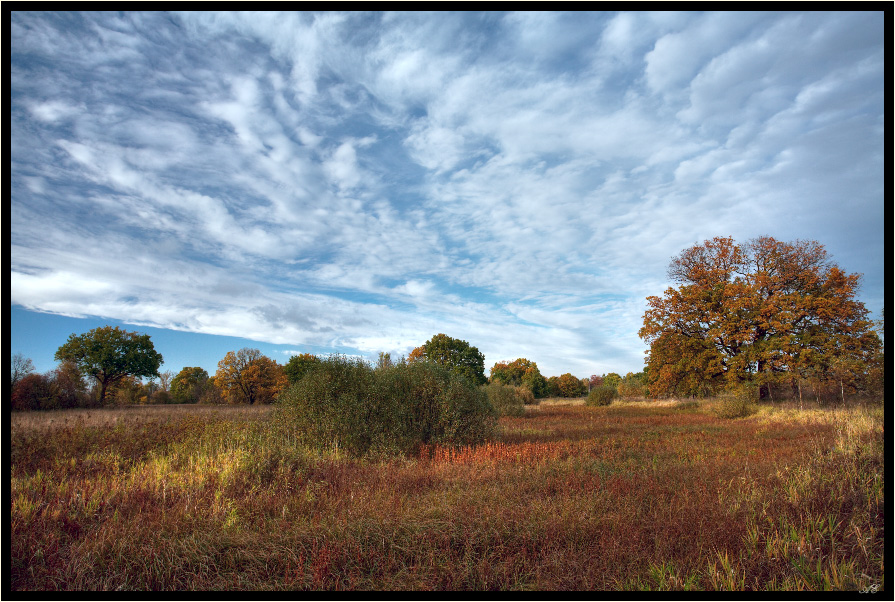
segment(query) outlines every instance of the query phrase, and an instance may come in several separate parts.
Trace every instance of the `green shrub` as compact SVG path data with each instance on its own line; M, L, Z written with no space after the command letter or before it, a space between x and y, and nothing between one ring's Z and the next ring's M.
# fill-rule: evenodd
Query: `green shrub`
M525 386L517 386L519 387L514 387L516 396L520 399L523 405L534 405L538 403L536 396L532 390Z
M715 413L720 417L729 419L747 417L757 412L758 388L750 384L738 384L733 386L719 397L719 402L715 409Z
M678 410L693 410L698 409L699 403L695 400L683 400L678 402L671 408Z
M521 416L525 414L524 402L522 396L517 393L517 388L515 387L494 382L483 387L488 397L489 402L500 415Z
M614 399L618 397L618 393L615 387L608 385L602 385L592 389L587 398L586 403L587 405L596 406L607 406L611 404Z
M281 426L291 430L306 443L320 447L335 446L357 457L369 452L412 453L424 444L470 444L483 441L493 433L497 415L485 392L460 375L431 362L404 363L375 370L362 360L333 356L322 360L279 397L276 419Z

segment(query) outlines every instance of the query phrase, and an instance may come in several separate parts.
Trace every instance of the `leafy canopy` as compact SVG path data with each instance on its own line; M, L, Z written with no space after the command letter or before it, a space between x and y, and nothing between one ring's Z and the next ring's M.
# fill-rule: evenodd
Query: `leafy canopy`
M484 355L475 347L464 341L440 333L434 336L420 347L413 350L408 358L409 363L413 363L423 359L447 367L452 371L465 377L475 384L485 384L487 380L484 374Z
M740 246L730 237L717 237L687 249L672 260L667 274L679 286L666 289L664 296L650 296L640 335L650 346L647 374L652 395L708 395L740 382L755 382L761 386L792 377L829 377L836 366L857 365L879 346L863 304L855 299L861 276L844 272L829 259L823 246L815 241L780 242L770 237L760 237Z
M57 350L54 358L58 361L69 361L75 364L84 375L95 379L100 386L100 403L104 403L107 390L109 386L129 376L140 377L159 377L158 369L163 362L162 355L155 351L149 335L126 331L116 327L107 326L97 328L80 335L72 334L64 345Z
M287 379L282 366L264 355L257 349L243 348L236 352L230 351L218 364L218 368L213 381L226 395L230 403L272 403L280 392L287 384Z

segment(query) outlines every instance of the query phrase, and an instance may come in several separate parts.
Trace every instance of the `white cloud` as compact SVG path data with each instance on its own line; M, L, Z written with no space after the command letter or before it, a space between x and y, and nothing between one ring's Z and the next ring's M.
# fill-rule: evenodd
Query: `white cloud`
M666 264L680 249L715 235L818 239L857 259L846 269L870 273L881 288L879 253L862 255L853 241L881 245L883 102L882 26L863 13L656 13L580 14L402 13L202 13L164 16L152 13L61 15L28 12L13 15L11 151L13 302L44 311L96 315L200 332L244 336L291 346L310 345L400 356L440 331L465 339L486 353L486 362L528 356L548 374L637 370L642 364L642 343L637 338L646 295L662 293Z

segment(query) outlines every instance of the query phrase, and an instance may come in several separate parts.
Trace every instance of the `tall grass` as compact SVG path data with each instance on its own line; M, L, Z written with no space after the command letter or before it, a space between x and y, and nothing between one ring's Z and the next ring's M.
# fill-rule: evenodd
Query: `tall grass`
M881 409L791 410L762 406L750 417L731 421L717 417L713 401L685 411L669 406L618 403L605 407L542 405L521 416L502 416L496 436L486 443L458 447L430 443L412 457L353 458L338 450L302 446L285 430L271 428L269 409L250 413L181 410L112 421L74 420L18 424L11 431L11 587L15 590L146 590L268 589L441 590L530 589L707 590L807 590L884 588L884 540L883 415Z

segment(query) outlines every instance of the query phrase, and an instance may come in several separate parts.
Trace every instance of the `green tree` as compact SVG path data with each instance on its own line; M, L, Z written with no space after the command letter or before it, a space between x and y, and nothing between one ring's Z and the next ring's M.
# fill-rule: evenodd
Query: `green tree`
M602 380L601 384L615 388L617 388L622 380L621 376L619 374L612 372L602 376Z
M65 344L58 349L55 355L56 361L70 361L77 365L82 374L95 380L100 389L99 404L104 405L108 388L128 376L141 377L159 376L158 370L163 362L162 355L155 351L149 335L126 331L116 327L107 326L97 328L80 335L72 334Z
M453 338L441 333L434 336L422 346L426 360L447 367L452 371L465 377L475 384L485 384L487 380L484 374L484 356L477 348L462 340Z
M388 452L417 454L421 447L434 444L467 445L481 442L492 435L496 425L497 413L489 401L484 387L479 387L453 370L431 361L406 362L387 367L376 368L361 359L332 356L324 359L311 372L280 396L275 413L275 422L310 444L322 447L336 446L353 455Z
M283 368L283 371L286 376L287 380L290 385L296 383L310 370L315 366L319 364L319 358L313 354L307 353L303 353L296 356L291 356Z
M197 403L208 386L209 375L206 370L200 367L185 367L172 379L170 387L170 393L175 403Z

